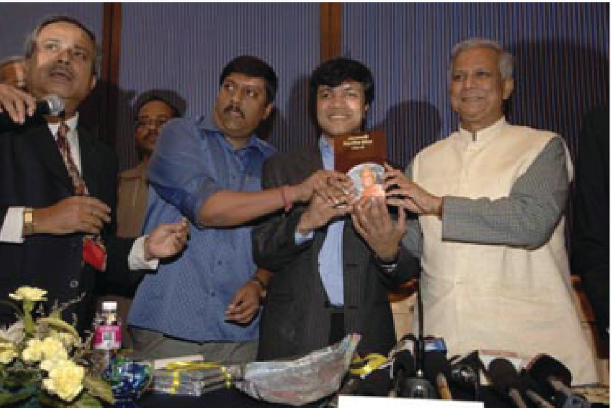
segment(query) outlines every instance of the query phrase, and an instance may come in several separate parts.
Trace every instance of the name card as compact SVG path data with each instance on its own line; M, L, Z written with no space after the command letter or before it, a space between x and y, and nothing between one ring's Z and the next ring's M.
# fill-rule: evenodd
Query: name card
M338 408L376 408L380 407L389 408L484 408L483 402L458 401L448 400L437 400L421 399L399 398L373 397L360 396L339 395L338 404Z

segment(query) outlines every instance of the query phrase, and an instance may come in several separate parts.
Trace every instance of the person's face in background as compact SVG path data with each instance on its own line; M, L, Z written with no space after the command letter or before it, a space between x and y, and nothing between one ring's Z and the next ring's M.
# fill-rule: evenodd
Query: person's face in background
M335 87L324 85L319 85L316 97L316 110L317 120L325 138L330 139L336 136L344 135L354 133L360 131L363 123L368 106L365 102L365 97L363 84L353 81L348 80Z
M137 115L135 135L135 139L136 145L143 155L145 159L149 158L153 153L160 130L165 123L173 117L173 109L166 103L160 100L151 100L142 105Z
M28 89L34 96L39 98L49 94L56 94L64 100L66 113L69 116L73 115L79 105L86 97L95 85L96 81L93 70L95 55L95 45L87 33L77 26L67 22L54 22L41 29L37 36L35 48L32 55L25 59L25 65L26 81Z
M21 61L15 61L6 64L0 68L1 73L0 75L3 79L2 83L4 84L13 86L22 90L24 90L26 85L25 80L24 63Z
M452 64L451 81L449 90L451 105L454 111L459 114L462 128L475 132L490 126L500 119L503 115L502 109L503 101L509 97L513 89L513 82L512 78L502 79L499 64L499 51L488 47L479 47L465 50L456 56Z
M239 73L231 73L225 79L221 85L215 104L214 115L215 123L235 149L243 147L249 138L263 120L269 116L274 106L267 102L267 98L264 79L259 77L252 77Z

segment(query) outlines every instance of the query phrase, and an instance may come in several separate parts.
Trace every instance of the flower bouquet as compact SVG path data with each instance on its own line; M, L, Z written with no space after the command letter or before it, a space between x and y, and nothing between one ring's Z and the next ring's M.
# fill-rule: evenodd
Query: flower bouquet
M54 306L50 314L45 315L41 307L35 311L36 302L46 301L46 290L24 286L8 296L18 302L0 301L14 308L18 317L17 322L5 329L0 330L0 406L9 405L13 407L36 408L43 406L85 408L102 407L100 400L110 403L115 403L110 386L93 370L90 357L89 344L91 340L82 341L73 325L67 323L60 318L62 310L70 304Z

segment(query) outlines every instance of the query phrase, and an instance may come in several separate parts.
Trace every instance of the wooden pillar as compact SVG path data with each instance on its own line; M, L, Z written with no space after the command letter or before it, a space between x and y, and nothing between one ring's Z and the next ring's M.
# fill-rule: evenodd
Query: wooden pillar
M321 52L320 51L321 62L333 58L341 56L341 3L320 3L320 30Z
M103 53L102 70L100 78L101 96L102 103L100 111L100 138L105 141L112 148L116 149L117 106L119 73L121 46L121 32L122 16L121 3L104 3L103 14L103 34L102 43Z

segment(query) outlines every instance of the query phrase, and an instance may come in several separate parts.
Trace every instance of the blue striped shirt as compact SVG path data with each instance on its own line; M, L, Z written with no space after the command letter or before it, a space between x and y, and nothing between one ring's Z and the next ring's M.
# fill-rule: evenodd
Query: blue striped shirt
M258 339L258 318L245 327L225 320L224 313L236 290L252 277L256 269L251 252L251 226L243 226L232 228L199 228L192 224L188 245L178 258L162 262L156 273L146 275L138 289L128 319L129 324L161 332L181 339L198 342L228 341L233 342ZM210 119L195 122L187 119L174 119L164 126L149 165L149 197L144 226L145 233L161 223L179 221L184 215L194 224L198 209L211 195L221 190L252 192L261 190L261 173L264 160L274 153L274 148L252 135L243 149L235 150Z

